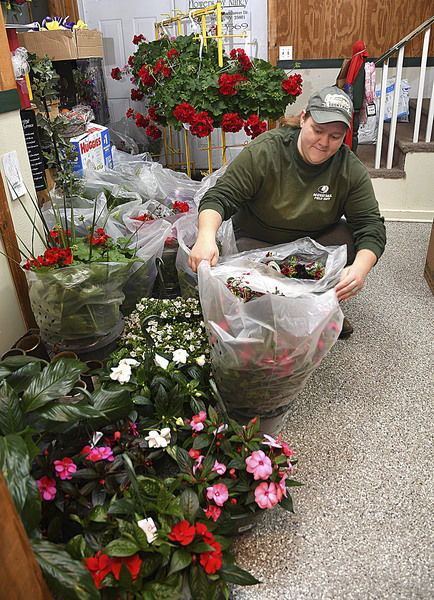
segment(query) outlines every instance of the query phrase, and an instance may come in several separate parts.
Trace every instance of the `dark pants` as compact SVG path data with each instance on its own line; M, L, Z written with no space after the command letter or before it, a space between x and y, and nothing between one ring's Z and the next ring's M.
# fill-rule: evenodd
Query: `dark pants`
M345 220L341 219L338 223L331 226L317 234L308 236L324 246L347 245L347 265L353 263L356 253L353 236ZM249 237L246 233L234 226L234 231L239 252L258 248L269 247L274 244Z

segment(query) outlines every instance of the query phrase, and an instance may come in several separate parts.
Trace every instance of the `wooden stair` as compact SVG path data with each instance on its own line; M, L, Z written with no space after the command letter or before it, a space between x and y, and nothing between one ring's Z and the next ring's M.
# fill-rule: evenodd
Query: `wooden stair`
M388 148L390 124L384 123L382 151L381 156L380 169L374 169L376 146L373 144L368 144L358 145L357 154L359 158L366 166L370 174L371 178L386 178L393 179L405 177L405 157L408 152L434 152L434 141L429 142L421 141L413 144L413 128L416 110L416 99L410 99L409 106L409 123L398 122L397 124L392 169L385 169ZM421 121L420 125L419 140L425 140L426 125L429 106L429 99L424 99L422 105Z

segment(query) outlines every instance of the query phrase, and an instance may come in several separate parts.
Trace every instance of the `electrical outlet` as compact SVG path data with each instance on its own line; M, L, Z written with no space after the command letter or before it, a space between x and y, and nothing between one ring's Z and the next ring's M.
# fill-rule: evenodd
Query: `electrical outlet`
M292 55L293 47L291 46L280 46L279 49L279 60L292 60Z

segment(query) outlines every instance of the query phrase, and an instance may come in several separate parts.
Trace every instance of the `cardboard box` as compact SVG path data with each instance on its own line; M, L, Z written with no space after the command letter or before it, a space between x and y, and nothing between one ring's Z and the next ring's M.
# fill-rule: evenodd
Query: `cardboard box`
M109 132L108 128L94 123L88 123L85 133L79 136L70 139L70 142L77 148L77 158L72 170L79 173L84 169L94 169L98 170L108 168L113 168L113 163L112 159Z
M63 30L41 31L18 33L18 39L20 46L25 47L30 53L35 54L41 58L47 54L52 61L63 60L74 60L88 58L103 58L102 33L97 30L91 30L77 29L75 30Z
M433 294L434 294L434 222L433 222L430 239L429 243L424 271L424 276Z

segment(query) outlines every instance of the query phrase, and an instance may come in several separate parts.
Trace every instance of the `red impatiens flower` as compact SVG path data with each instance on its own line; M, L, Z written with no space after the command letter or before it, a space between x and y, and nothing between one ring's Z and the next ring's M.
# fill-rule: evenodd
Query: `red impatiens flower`
M214 543L214 538L211 532L209 532L207 526L203 523L198 522L200 523L196 523L196 532L198 536L202 537L204 541L208 544L212 545L213 541Z
M223 115L222 122L221 126L223 131L227 132L231 132L235 133L241 130L244 124L243 120L239 117L238 113L227 113Z
M188 520L183 520L173 526L169 537L173 541L178 541L180 544L185 546L191 543L195 537L196 531L195 527L190 524Z
M122 76L120 69L117 67L115 68L113 68L111 72L111 77L115 80L119 80L123 77Z
M85 565L90 572L94 580L97 589L101 589L101 583L107 574L111 571L112 567L112 560L108 555L100 553L102 552L101 550L93 557L86 558Z
M253 114L246 121L244 125L244 129L247 135L252 137L253 139L265 131L267 127L266 122L262 122L257 115Z
M183 102L175 108L174 113L175 118L179 121L189 123L192 117L196 114L196 110L189 103Z
M231 50L230 54L230 58L237 61L245 72L248 72L252 67L251 61L250 60L243 49L239 48Z
M146 128L149 124L150 120L149 117L146 117L146 118L140 113L136 113L135 119L136 123L136 126L139 127Z
M302 92L302 78L300 74L289 75L288 79L282 82L282 89L290 95L295 96L299 96Z
M112 565L111 569L116 579L119 580L120 570L123 562L131 574L133 581L136 579L140 571L142 561L138 553L128 557L112 557Z
M152 124L148 125L145 131L146 134L154 140L158 139L162 136L162 132L159 128Z
M221 509L215 505L210 505L207 509L203 509L208 519L212 519L215 523L221 514Z
M129 118L133 116L134 114L134 110L131 108L129 108L126 113L126 117Z
M207 574L212 574L221 568L222 564L222 557L221 546L219 542L214 542L211 544L214 548L214 551L205 552L200 554L200 563L204 569Z
M135 101L139 101L143 99L144 95L141 91L133 88L131 91L131 100Z
M159 115L156 111L156 107L154 106L150 106L148 109L148 115L151 120L155 122L160 122L162 119L161 115Z
M146 65L143 65L138 72L138 76L139 76L144 86L149 87L153 86L155 82L155 80Z
M132 42L135 45L137 45L141 43L142 42L146 41L146 38L141 34L139 35L134 35Z
M209 117L207 111L202 111L204 112L197 113L191 118L190 123L190 133L198 137L205 137L209 135L213 130L213 125L212 127L213 120Z
M174 57L178 56L179 52L177 50L173 48L167 52L167 58L170 59L174 58Z
M246 77L239 74L229 75L227 73L223 73L219 78L218 82L219 84L219 94L231 96L236 94L238 90L237 84L243 81L246 81Z

